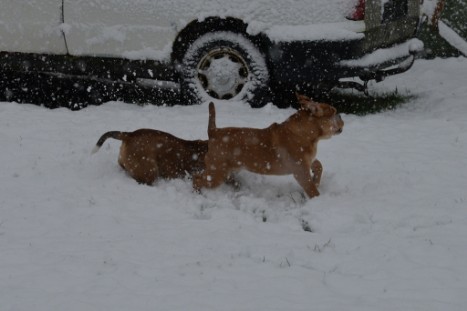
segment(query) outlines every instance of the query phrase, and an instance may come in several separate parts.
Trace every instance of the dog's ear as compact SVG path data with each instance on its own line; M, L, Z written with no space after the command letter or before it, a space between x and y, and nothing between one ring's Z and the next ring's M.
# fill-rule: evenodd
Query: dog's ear
M324 112L323 106L317 103L311 102L309 103L311 104L307 105L307 109L311 112L313 116L320 117L324 116L325 110Z
M307 109L307 106L311 103L313 102L312 99L307 96L298 93L298 92L294 93L296 94L297 100L301 107L305 109Z
M314 102L310 97L297 93L296 92L296 96L299 103L302 109L309 110L313 115L318 116L322 116L323 110L319 107L319 103Z
M333 107L329 105L317 103L312 103L308 108L314 116L319 117L323 117L325 116L330 117L336 114L337 112L337 110Z

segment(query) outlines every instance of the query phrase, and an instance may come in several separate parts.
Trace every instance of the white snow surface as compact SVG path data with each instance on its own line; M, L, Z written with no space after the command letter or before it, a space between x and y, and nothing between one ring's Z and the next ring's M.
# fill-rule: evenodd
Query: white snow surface
M459 35L452 29L442 21L440 19L439 24L439 32L442 37L465 56L467 57L467 41Z
M226 186L199 194L193 193L190 180L163 181L153 186L139 185L122 171L117 164L119 142L110 140L92 157L90 152L101 134L109 130L133 130L144 127L157 128L187 139L207 138L207 105L167 107L139 106L113 102L75 112L65 109L50 110L29 104L0 103L1 163L0 186L0 310L69 310L203 310L304 310L439 310L462 311L467 304L467 194L467 88L466 83L467 59L418 60L410 71L371 87L380 91L410 92L415 98L396 110L366 116L344 115L345 125L343 134L320 143L317 155L325 167L319 198L301 200L302 190L291 177L266 177L242 172L240 191ZM281 110L270 105L254 111L246 103L229 104L217 102L217 126L241 126L264 127L283 120L293 113L292 109ZM313 232L303 231L301 222L307 222Z
M265 32L269 39L275 42L309 41L317 41L322 40L333 41L352 40L356 40L364 38L365 25L364 22L347 21L346 22L322 24L300 25L279 25L273 26Z

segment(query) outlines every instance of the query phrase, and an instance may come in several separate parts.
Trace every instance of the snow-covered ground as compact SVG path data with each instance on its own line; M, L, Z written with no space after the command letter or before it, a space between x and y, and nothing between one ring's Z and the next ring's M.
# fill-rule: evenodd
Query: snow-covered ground
M389 310L465 310L467 303L467 58L415 62L413 70L372 87L377 90L407 92L417 97L396 110L362 117L344 114L344 134L320 143L318 155L324 167L320 197L305 201L301 199L301 190L291 177L266 177L245 173L241 174L242 187L237 191L227 186L200 194L192 193L190 180L165 181L151 187L139 185L127 176L117 165L119 142L110 140L92 157L90 152L100 135L107 130L132 130L143 127L158 128L187 139L206 138L207 106L171 107L139 106L113 102L75 112L65 109L51 110L28 104L0 103L0 311L100 310L233 310ZM255 111L242 102L236 105L217 103L217 126L245 126L264 127L293 113L293 109L281 110L270 106Z

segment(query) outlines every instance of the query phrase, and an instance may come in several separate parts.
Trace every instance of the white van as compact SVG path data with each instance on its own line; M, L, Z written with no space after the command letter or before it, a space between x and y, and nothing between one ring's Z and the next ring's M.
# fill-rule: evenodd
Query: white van
M272 99L275 91L319 85L353 87L363 90L363 86L354 82L341 82L342 78L358 76L365 82L372 79L381 80L386 75L400 73L411 67L415 53L423 49L423 44L414 38L419 22L420 0L130 0L0 0L0 73L21 77L37 75L38 79L68 80L88 91L108 85L124 88L138 87L146 89L169 88L178 89L182 96L181 103L196 103L212 99L248 101L253 107L260 107ZM14 83L21 83L21 79L10 79L0 84L5 95L14 96ZM61 85L49 81L42 91L53 92L54 85Z

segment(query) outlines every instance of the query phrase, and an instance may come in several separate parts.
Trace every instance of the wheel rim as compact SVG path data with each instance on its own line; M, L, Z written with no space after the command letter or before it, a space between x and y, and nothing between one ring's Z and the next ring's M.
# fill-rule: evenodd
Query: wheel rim
M212 97L218 99L230 99L240 94L248 80L249 72L248 66L242 56L236 50L225 47L210 50L199 62L197 68L197 76L200 83L204 90Z

